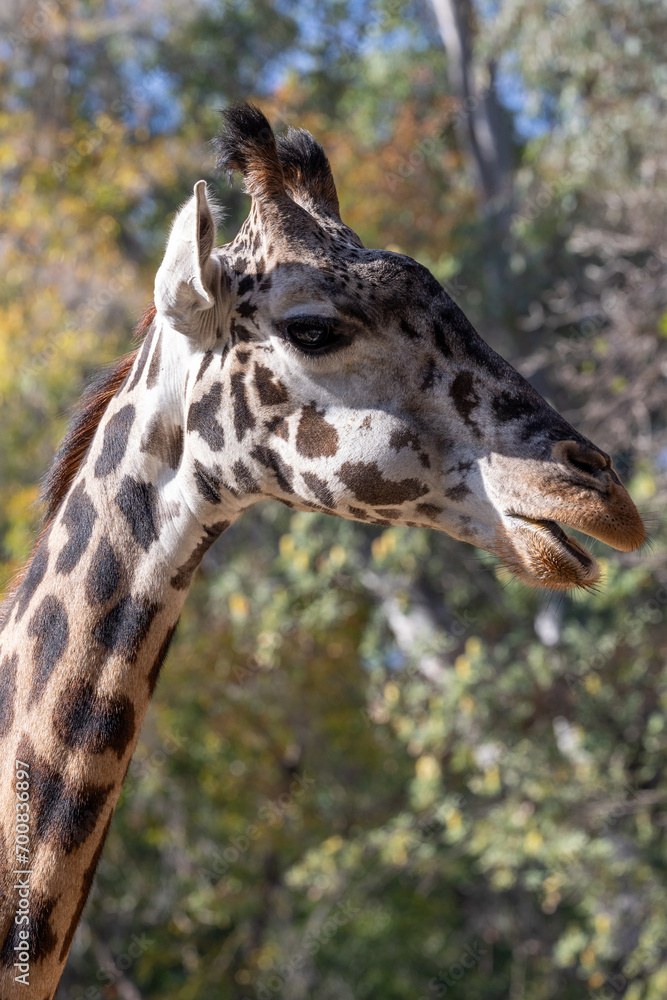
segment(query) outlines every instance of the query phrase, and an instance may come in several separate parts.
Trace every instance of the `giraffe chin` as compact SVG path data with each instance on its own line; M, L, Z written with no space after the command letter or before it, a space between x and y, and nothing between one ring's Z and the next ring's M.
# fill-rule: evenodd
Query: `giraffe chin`
M530 586L555 590L586 589L593 587L600 577L600 568L593 556L553 520L527 518L522 515L511 515L512 532L505 525L497 534L496 553L519 580Z

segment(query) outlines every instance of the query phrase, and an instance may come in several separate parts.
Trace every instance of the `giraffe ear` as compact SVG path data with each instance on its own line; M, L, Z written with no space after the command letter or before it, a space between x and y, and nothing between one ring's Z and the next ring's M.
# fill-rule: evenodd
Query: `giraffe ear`
M171 229L162 263L156 275L154 297L157 312L167 317L173 326L185 333L190 333L197 324L196 313L210 309L215 305L213 290L218 264L211 256L216 240L216 224L214 211L207 198L205 181L201 180L195 184L193 195L177 214Z

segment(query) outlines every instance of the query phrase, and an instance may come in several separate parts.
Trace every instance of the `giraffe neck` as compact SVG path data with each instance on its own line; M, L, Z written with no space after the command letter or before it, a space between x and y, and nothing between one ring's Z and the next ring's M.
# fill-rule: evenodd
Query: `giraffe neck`
M159 338L149 337L147 346L107 410L64 501L43 536L0 626L0 741L0 872L3 877L0 927L0 996L5 1000L27 995L43 1000L54 995L90 886L136 740L195 569L209 545L238 515L230 506L215 523L204 528L180 494L176 470L182 458L183 429L177 410L150 385L159 367Z

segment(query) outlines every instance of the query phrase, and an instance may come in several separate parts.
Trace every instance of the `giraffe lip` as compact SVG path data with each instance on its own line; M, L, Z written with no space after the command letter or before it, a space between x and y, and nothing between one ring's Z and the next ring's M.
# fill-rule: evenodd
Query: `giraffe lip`
M513 558L507 560L517 576L532 584L557 589L592 586L599 578L600 572L597 562L587 550L555 521L522 515L512 511L507 513L516 522L520 522L522 529L516 532L518 536L512 546Z
M575 539L568 535L562 527L555 520L532 518L515 514L514 517L518 517L525 522L548 532L556 543L564 546L584 567L589 568L594 565L594 559L583 546L578 543Z

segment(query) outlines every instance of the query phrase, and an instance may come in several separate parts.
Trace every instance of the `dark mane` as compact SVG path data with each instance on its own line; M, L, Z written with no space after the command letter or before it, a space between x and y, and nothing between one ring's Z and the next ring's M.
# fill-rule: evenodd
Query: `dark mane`
M39 499L44 506L43 524L29 557L5 590L4 598L0 593L0 632L8 621L19 587L34 556L79 469L97 428L110 402L131 370L140 349L136 348L103 370L99 376L84 392L74 417L51 466L43 481ZM152 302L144 311L135 330L134 340L145 337L157 312Z
M74 417L42 485L40 499L45 509L44 515L45 525L51 523L79 469L97 428L110 402L131 370L138 352L138 348L119 359L101 372L97 379L85 390ZM152 302L144 311L135 331L135 339L145 336L155 316L155 307Z

